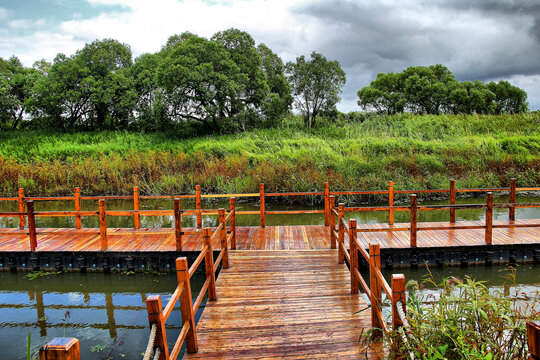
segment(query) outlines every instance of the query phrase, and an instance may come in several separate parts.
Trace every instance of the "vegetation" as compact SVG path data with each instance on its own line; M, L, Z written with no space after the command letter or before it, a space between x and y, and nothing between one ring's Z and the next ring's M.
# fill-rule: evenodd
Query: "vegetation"
M385 189L388 180L393 180L397 188L448 188L448 179L456 178L458 187L489 187L508 186L510 177L515 177L520 186L536 186L540 181L540 114L484 116L476 115L406 115L384 116L351 113L341 115L332 123L325 121L311 129L306 128L300 116L286 118L279 127L248 131L244 133L183 139L169 133L151 133L114 131L62 133L43 131L0 131L0 191L2 195L15 196L18 187L24 187L27 194L40 195L71 194L75 186L80 186L84 194L131 194L133 185L139 185L145 194L192 192L196 184L200 184L205 192L229 193L257 191L259 182L264 182L268 191L300 191L321 190L325 181L329 181L333 189Z
M315 125L316 119L320 113L336 111L336 105L340 99L339 95L346 80L345 72L341 69L340 64L336 61L329 61L321 54L314 52L311 55L311 60L306 60L304 56L298 57L296 63L288 62L286 68L295 98L295 105L304 117L306 126L310 128Z
M411 328L407 336L409 344L402 344L402 352L414 354L416 359L446 359L450 360L457 359L485 360L496 359L525 359L528 355L526 322L540 319L539 304L540 299L539 294L529 294L519 289L510 289L510 282L500 289L491 290L482 282L467 278L464 282L456 278L448 278L441 284L437 284L430 278L426 280L438 288L435 292L424 293L418 283L411 281L408 285L407 315ZM396 332L394 338L401 338L400 334Z
M442 65L438 64L427 67L422 66L410 67L399 73L379 73L376 79L370 85L358 91L358 105L365 109L375 109L378 113L394 114L406 111L425 114L439 114L443 113L458 114L495 114L508 113L513 114L526 112L528 108L526 92L506 81L492 82L486 84L480 81L457 81L449 69Z

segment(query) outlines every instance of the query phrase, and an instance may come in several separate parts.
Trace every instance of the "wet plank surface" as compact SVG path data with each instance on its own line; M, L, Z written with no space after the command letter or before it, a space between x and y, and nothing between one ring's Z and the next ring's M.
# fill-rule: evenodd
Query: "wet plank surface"
M322 225L295 225L297 226L237 227L237 250L295 250L326 249L330 248L329 228ZM174 229L127 229L109 228L107 234L109 251L138 252L175 251L175 240ZM37 237L38 251L100 251L100 238L97 229L63 229L53 228L49 229L39 228ZM426 230L418 232L417 246L421 248L457 246L475 246L484 245L484 229L468 229L466 230ZM540 244L540 226L531 228L493 229L493 245L528 244ZM379 243L382 248L408 248L410 240L408 231L381 231L383 232L358 233L359 242L367 248L369 243ZM0 251L30 251L29 238L26 230L10 229L0 229ZM185 235L183 251L196 251L201 249L202 239L200 235ZM374 223L358 225L364 228L389 229L387 224ZM432 222L418 224L422 227L448 226L447 222ZM463 221L455 224L465 226L482 226L483 222ZM539 224L540 220L516 220L513 224ZM216 236L213 243L215 249L219 249L220 245ZM409 224L394 224L396 228L408 227ZM495 221L494 225L508 224L508 221ZM187 232L194 229L183 229Z
M199 353L185 355L184 359L341 359L378 359L377 347L364 345L358 341L363 331L367 331L371 326L369 310L357 312L367 307L362 295L350 295L350 278L346 266L337 264L337 250L288 251L284 250L236 251L230 252L230 267L222 270L217 280L217 301L207 303L197 326Z

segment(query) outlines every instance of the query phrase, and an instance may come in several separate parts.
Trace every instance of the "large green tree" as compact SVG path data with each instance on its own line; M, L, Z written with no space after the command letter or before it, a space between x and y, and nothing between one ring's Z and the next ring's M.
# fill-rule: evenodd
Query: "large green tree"
M491 82L487 85L487 89L491 91L495 96L495 108L494 110L495 114L508 113L512 114L521 113L528 111L527 93L522 89L512 85L507 81L502 80L497 83Z
M286 66L286 70L295 100L295 106L303 114L306 126L310 128L315 125L317 117L321 112L329 112L333 111L340 100L340 94L346 81L346 76L338 61L330 61L320 53L312 52L310 61L303 56L296 58L296 62L289 62Z
M128 46L111 39L93 41L70 58L60 53L55 59L46 77L35 84L33 104L34 113L40 116L47 125L66 129L81 127L91 129L113 129L126 126L130 120L137 97L128 69L131 64L131 52Z
M404 83L402 74L388 73L378 73L376 80L372 81L370 85L359 90L357 94L359 99L357 103L365 110L373 108L378 112L390 115L398 113L403 111L407 102L404 93Z

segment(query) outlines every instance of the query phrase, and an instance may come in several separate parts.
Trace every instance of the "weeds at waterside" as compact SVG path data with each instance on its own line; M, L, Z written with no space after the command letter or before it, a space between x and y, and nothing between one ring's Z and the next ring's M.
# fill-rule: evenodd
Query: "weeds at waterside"
M437 287L436 291L425 292L417 282L411 280L408 284L407 316L412 330L406 333L408 343L401 345L402 359L408 359L409 353L413 353L416 359L482 359L486 360L493 359L510 360L525 359L528 355L526 322L540 319L540 293L531 294L510 284L506 284L500 289L491 290L482 282L467 278L463 280L449 277L440 284L436 284L431 277L426 280ZM391 336L395 339L400 339L401 335L396 330ZM511 280L512 275L506 279Z
M77 185L86 195L130 194L134 185L138 185L143 194L192 193L196 184L200 184L205 193L230 193L257 192L259 183L264 181L267 191L321 191L325 181L329 181L333 190L366 189L384 189L388 180L393 180L397 189L414 188L448 188L448 179L455 178L460 188L495 187L508 187L510 177L516 177L519 186L536 186L540 181L540 113L521 115L481 116L423 116L406 114L389 117L371 116L360 122L338 121L307 130L299 118L292 116L284 120L278 128L251 131L241 134L182 139L166 133L100 132L57 133L43 131L0 132L0 193L4 196L15 196L18 187L23 187L29 195L69 195Z

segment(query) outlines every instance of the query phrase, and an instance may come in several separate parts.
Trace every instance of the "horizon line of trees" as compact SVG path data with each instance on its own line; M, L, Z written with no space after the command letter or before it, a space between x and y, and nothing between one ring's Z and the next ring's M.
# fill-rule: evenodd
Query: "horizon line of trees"
M94 40L72 55L58 54L52 63L41 60L26 68L15 55L7 60L0 58L0 130L28 127L74 130L136 129L146 131L178 130L187 135L244 131L252 128L276 126L294 107L302 114L306 127L313 127L322 115L329 117L338 113L336 107L346 80L345 73L338 62L329 60L320 53L312 52L309 60L303 55L285 64L282 59L264 44L256 44L249 33L232 28L217 33L208 39L188 32L171 36L163 47L157 53L145 53L134 59L130 47L113 39ZM434 114L443 113L515 113L527 111L526 92L504 81L498 83L458 82L450 71L440 64L428 67L409 67L401 73L378 74L377 79L358 93L360 107L382 113L393 114L406 111Z
M412 66L399 73L379 73L376 79L370 85L359 90L357 94L359 99L357 103L362 109L373 109L377 112L391 115L408 111L423 114L440 114L444 113L457 114L498 114L507 113L514 114L528 112L527 93L522 89L512 85L507 81L485 83L479 80L459 82L451 71L445 66L438 64L427 67L421 66Z

